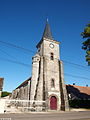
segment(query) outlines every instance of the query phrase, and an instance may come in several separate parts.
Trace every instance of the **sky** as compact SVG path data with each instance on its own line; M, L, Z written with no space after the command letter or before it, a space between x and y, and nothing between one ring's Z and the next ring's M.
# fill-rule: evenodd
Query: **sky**
M4 86L3 90L5 91L9 91L11 92L13 90L24 81L30 77L32 72L32 56L34 56L37 50L36 47L37 43L41 40L45 25L46 21L46 18L48 18L52 33L53 38L61 43L60 46L60 59L63 60L64 64L64 79L66 84L71 84L75 83L76 85L85 86L87 85L90 86L90 68L85 60L85 51L81 49L83 40L81 35L80 35L83 31L86 25L90 20L90 0L0 0L0 77L4 77ZM24 48L26 49L21 49L17 47L19 46ZM26 51L24 50L29 49Z

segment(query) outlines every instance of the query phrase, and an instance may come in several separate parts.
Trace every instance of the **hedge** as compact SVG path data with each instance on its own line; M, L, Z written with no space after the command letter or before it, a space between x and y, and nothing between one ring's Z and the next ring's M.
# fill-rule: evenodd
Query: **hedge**
M90 109L90 100L69 100L69 106L73 108L85 108Z

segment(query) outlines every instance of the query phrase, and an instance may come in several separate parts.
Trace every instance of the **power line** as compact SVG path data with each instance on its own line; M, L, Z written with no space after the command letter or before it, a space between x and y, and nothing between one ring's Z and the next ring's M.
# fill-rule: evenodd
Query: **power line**
M90 72L90 69L87 67L83 65L78 65L80 64L70 62L65 60L60 60L63 61L63 63L67 63L71 65L73 65L77 67L79 68L77 69L83 70ZM46 55L44 56L50 59L50 56L46 56ZM58 60L60 59L55 58L54 59ZM83 69L81 69L82 67ZM86 69L84 69L84 68L85 68Z
M34 51L20 46L15 45L11 43L0 41L0 43L4 44L5 45L11 46L15 48L18 48L30 53L32 52L33 53L37 53ZM61 60L65 63L66 63L76 66L80 67L85 68L87 68L87 71L90 71L87 67L86 66L75 63L70 62L65 60ZM51 57L47 56L45 57L49 57L49 58ZM58 58L53 58L56 59ZM79 69L80 69L80 68L79 67ZM86 69L84 69L84 70L85 70Z
M12 56L15 60L16 58L15 57L11 55L4 51L5 50L0 49L0 51L12 58ZM75 64L64 60L64 62L69 63L67 64L71 64L77 66L84 67L81 65ZM85 68L87 67L85 66L84 66ZM50 56L45 56L48 57ZM89 69L88 71L90 72ZM79 67L79 69L80 69L80 68Z
M1 60L13 63L22 65L30 68L31 67L33 67L31 65L27 64L21 62L8 59L2 58L0 56L0 60ZM76 78L84 79L85 80L89 80L90 82L90 78L87 78L82 76L72 75L74 74L63 73L67 76L70 76ZM54 70L53 70L48 70L46 71L50 71L56 73L58 72ZM37 67L36 66L36 68L37 68Z
M19 46L9 43L1 41L0 42L1 43L5 45L9 46L23 50L26 52L28 52L28 54L31 53L35 53L35 51L31 50L28 49L23 47ZM1 58L0 56L0 60L1 60L13 63L22 65L26 67L30 67L28 68L33 67L31 65L21 62L17 61L4 58ZM90 78L88 78L81 76L71 74L65 73L64 74L65 76L69 76L72 77L86 80L90 81ZM88 72L89 71L87 67L86 66L75 63L70 62L65 60L61 60L65 63L79 67L80 70L80 67L83 68L87 68ZM14 57L14 58L16 57L12 56L3 50L0 49L1 53L2 52L10 57ZM46 71L56 72L57 74L57 71L52 70L48 70ZM49 57L49 58L51 57L47 56L45 57ZM59 59L55 58L53 59L57 59L57 60ZM87 69L83 69L85 70Z
M1 44L2 42L2 44L10 46L16 48L21 49L27 52L32 53L30 52L35 53L35 51L30 50L26 48L19 46L16 45L11 43L0 41Z
M69 65L70 65L69 68L71 65L74 70L75 68L80 70L90 72L90 71L86 66L82 66L82 67L76 65L72 63L69 63L68 61L68 63L63 60L64 66Z
M15 57L11 55L4 51L5 50L0 49L0 51L12 58L17 59Z
M17 61L12 60L4 58L1 58L0 56L0 60L1 60L13 63L22 65L28 67L32 66L31 65Z
M84 79L85 80L89 80L90 82L90 78L88 78L84 77L71 74L65 73L63 73L67 76L70 76L76 78Z
M73 63L65 60L61 60L64 62L70 64L81 67L84 68L82 67L87 68L86 66L77 64L78 63Z
M1 58L0 56L0 60L7 61L13 63L22 65L27 67L31 67L29 66L31 65L27 64L17 61L4 58ZM11 58L17 59L15 57L11 55L4 51L5 50L0 49L0 51L7 55Z

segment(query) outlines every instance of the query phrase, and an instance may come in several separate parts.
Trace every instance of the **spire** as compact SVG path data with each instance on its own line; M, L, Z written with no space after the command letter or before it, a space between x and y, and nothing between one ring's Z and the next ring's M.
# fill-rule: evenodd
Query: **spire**
M48 22L48 18L47 18L45 27L43 35L43 37L51 39L53 39L52 36L49 23Z

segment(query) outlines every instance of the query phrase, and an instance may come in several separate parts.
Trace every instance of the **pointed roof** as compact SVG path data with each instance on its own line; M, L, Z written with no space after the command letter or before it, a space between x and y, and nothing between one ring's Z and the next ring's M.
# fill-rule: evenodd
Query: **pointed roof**
M50 26L48 22L48 20L47 18L45 27L44 32L42 38L46 38L53 39L52 34L50 28Z
M20 88L28 83L29 80L30 82L31 78L30 76L29 78L19 85L15 90L19 88Z
M49 39L54 42L58 44L59 44L61 43L55 40L54 39L52 36L51 29L50 31L50 26L47 18L45 28L43 34L42 39L40 41L36 46L38 48L40 46L44 39L43 38L45 38Z

